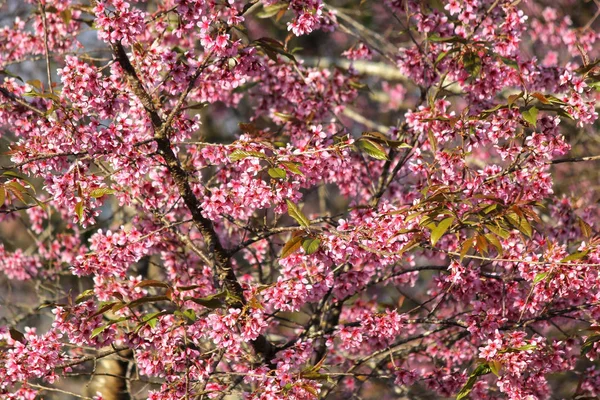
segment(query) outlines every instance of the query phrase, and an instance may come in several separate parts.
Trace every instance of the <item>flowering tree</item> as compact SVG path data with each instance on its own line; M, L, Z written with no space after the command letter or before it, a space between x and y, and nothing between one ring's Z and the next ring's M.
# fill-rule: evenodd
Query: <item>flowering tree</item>
M224 399L407 398L538 399L600 396L600 214L595 193L568 186L594 164L596 104L600 79L595 21L600 9L599 1L417 0L227 0L101 1L32 0L4 2L0 42L0 132L4 154L0 158L0 271L4 274L0 334L0 397L9 399L78 398L111 399L117 388L122 399Z

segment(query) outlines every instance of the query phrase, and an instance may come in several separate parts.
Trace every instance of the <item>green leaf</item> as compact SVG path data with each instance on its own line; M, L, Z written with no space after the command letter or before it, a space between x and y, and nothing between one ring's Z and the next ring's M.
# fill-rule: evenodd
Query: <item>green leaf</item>
M288 208L288 213L293 219L297 221L299 225L305 228L309 228L310 222L308 219L302 212L298 207L298 206L288 199L286 199L286 203Z
M192 309L187 309L183 311L183 315L188 319L193 322L194 322L198 319L197 318L195 311Z
M6 192L4 186L5 185L0 185L0 207L2 207L4 205L6 197Z
M88 289L83 292L76 297L75 302L78 303L94 295L94 290L92 289Z
M596 81L598 82L592 82L588 84L588 86L596 90L596 91L600 91L600 81Z
M534 106L524 111L523 110L522 115L523 119L529 123L532 127L535 127L537 123L537 118L539 110Z
M593 349L595 343L600 341L600 335L593 335L589 336L581 347L581 355L586 355L589 351Z
M463 38L459 36L443 37L441 37L434 35L431 36L427 39L432 42L449 43L467 43L467 39Z
M510 237L510 232L504 229L492 224L485 224L485 227L498 236L504 239L508 239L509 235Z
M268 171L269 176L275 179L285 179L287 176L287 174L285 170L281 168L269 168Z
M520 70L519 65L517 61L507 58L503 57L499 57L502 62L506 65L518 71Z
M5 184L5 189L10 192L21 201L21 202L26 203L24 195L24 193L28 193L27 192L24 186L19 183L15 181L12 181Z
M84 210L82 201L79 201L75 206L75 212L78 217L78 220L81 221L82 219Z
M469 52L463 56L463 64L465 69L469 72L471 76L477 78L480 74L482 67L482 61L478 54L474 52Z
M56 94L52 93L40 93L33 91L29 92L27 92L23 94L23 96L30 97L37 97L50 99L58 102L60 100L58 96Z
M99 303L100 308L89 317L92 318L99 315L100 315L108 311L109 310L114 306L120 302L114 301L110 301L112 302Z
M285 2L279 2L281 3L272 4L274 5L265 6L262 11L256 14L257 17L263 19L270 18L276 15L282 10L286 10L289 6L289 4Z
M498 208L498 204L496 203L494 203L488 206L484 209L483 210L484 214L488 214L493 211L497 208Z
M221 308L224 304L223 300L227 297L227 293L224 291L222 291L217 293L200 298L186 298L186 300L190 300L198 304L210 309L214 309Z
M532 344L526 344L528 345L524 345L517 348L514 350L521 351L525 351L534 350L536 349L536 345Z
M452 224L456 218L452 217L448 217L448 218L443 219L438 225L433 227L431 231L431 240L433 247L438 242L441 237L445 234Z
M142 287L140 288L149 287L157 287L168 288L171 286L170 285L164 282L156 280L144 280L133 286L136 287Z
M43 89L43 85L41 81L36 79L34 79L26 81L27 84L31 86L40 91L44 90Z
M185 107L186 110L199 110L204 108L209 105L208 104L207 102L200 102L202 103L198 103L190 105ZM239 89L239 86L238 88L235 89Z
M548 277L549 273L548 271L540 273L539 273L534 277L533 284L536 284L545 279Z
M464 242L461 247L460 254L460 260L462 263L462 261L469 251L473 246L475 242L475 238L473 237L464 241Z
M242 93L247 91L256 86L261 82L258 81L253 81L237 87L233 90L233 93ZM206 105L205 106L209 104L207 103L200 103L202 104Z
M531 226L525 217L520 217L517 213L511 212L505 216L506 221L510 224L515 228L528 237L531 237L533 233L532 227Z
M134 307L148 303L151 303L163 301L169 301L168 297L164 295L159 295L157 296L149 296L143 297L132 301L127 305L131 308Z
M29 195L34 201L43 211L47 212L47 205L40 201L35 197L29 194ZM1 205L3 203L1 202L0 202Z
M563 263L567 263L566 262L579 260L585 257L589 252L589 250L584 250L586 251L578 252L574 253L564 258L559 262Z
M388 156L383 146L370 139L361 138L357 142L358 147L366 153L373 158L380 160L388 160Z
M593 62L579 68L574 71L578 73L579 74L586 75L591 71L600 63L600 59L598 59Z
M89 194L89 196L93 198L98 198L102 197L106 195L110 195L115 193L115 190L108 188L99 188L92 190Z
M396 149L411 149L414 147L410 144L405 142L395 141L390 141L389 143L391 147L392 147Z
M93 338L97 336L105 330L111 326L119 322L121 322L129 319L131 317L125 316L127 317L122 317L118 319L108 322L108 323L98 327L93 330L91 334L90 338Z
M5 69L0 69L0 75L3 74L7 75L7 76L20 80L22 83L23 81L23 79L19 76Z
M101 326L94 329L91 334L90 338L93 338L97 336L113 324L111 323L106 323L108 324L101 325Z
M466 383L457 394L456 400L461 400L467 397L470 393L479 376L482 376L488 374L492 371L491 367L487 364L480 364L475 370L469 377Z
M495 247L497 251L499 256L503 256L503 248L500 242L497 237L493 234L488 233L484 235L487 240Z
M460 51L460 48L458 47L453 47L452 49L439 53L434 63L434 66L438 64L449 55L456 52Z
M499 376L500 371L502 367L502 363L499 361L493 360L488 363L490 367L491 371L494 375Z
M248 157L255 157L263 159L267 158L266 157L266 155L257 151L235 150L229 156L230 161L235 162L244 159Z
M316 238L307 238L302 242L302 246L304 250L306 255L310 255L316 252L319 248L320 244L320 240Z
M66 8L66 9L60 12L61 19L62 19L65 24L65 25L69 25L72 19L72 12L70 8Z
M509 106L505 104L499 104L494 107L493 108L482 111L482 113L489 114L494 113L499 110L502 109L508 108Z
M254 41L258 45L266 52L269 57L275 61L277 60L275 53L281 54L289 59L295 63L298 63L294 55L286 51L282 43L274 39L268 37L264 37Z
M281 162L281 165L285 166L289 171L297 175L301 175L302 176L304 175L299 168L297 163L291 162Z
M141 321L136 328L136 332L140 330L143 326L147 324L148 325L152 328L155 328L159 317L169 313L166 311L159 311L161 312L156 312L148 314L144 316L143 316Z
M285 244L283 248L281 253L280 258L285 258L294 253L301 247L303 238L303 237L298 235L296 236L292 236Z
M295 120L295 117L293 115L285 113L279 112L274 112L273 114L284 121L290 121Z

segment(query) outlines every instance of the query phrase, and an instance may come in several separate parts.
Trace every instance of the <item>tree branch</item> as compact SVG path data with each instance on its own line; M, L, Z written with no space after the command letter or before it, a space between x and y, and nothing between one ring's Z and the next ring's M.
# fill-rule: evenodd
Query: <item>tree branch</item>
M116 59L123 69L130 87L145 108L150 118L155 131L154 138L157 144L159 154L163 157L168 170L178 189L180 195L192 215L194 225L201 232L207 248L209 257L213 259L216 276L219 282L228 293L226 301L229 307L242 309L246 304L243 290L232 268L229 255L222 245L214 228L211 220L203 216L201 204L195 195L190 185L187 174L183 169L171 146L169 135L169 125L184 102L187 95L191 90L203 67L199 67L193 75L187 88L178 100L176 105L165 121L162 119L150 95L148 94L129 59L121 43L117 42L111 46ZM276 352L275 347L262 335L250 343L256 352L263 355L268 364ZM205 65L210 57L206 57Z

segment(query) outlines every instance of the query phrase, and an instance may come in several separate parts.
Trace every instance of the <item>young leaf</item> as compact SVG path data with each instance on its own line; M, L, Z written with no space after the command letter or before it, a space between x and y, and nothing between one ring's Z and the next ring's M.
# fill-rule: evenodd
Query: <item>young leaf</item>
M281 253L280 258L285 258L294 253L301 247L303 238L300 236L292 236L285 244L283 248Z
M589 252L589 250L584 250L586 251L578 252L574 253L562 259L560 262L565 263L570 261L574 261L579 260L585 257Z
M289 4L285 2L282 2L267 6L264 6L263 10L256 14L257 17L263 19L270 18L276 15L282 10L286 11L289 5Z
M233 162L235 162L244 159L248 157L254 157L264 159L266 158L266 155L262 153L256 151L234 150L229 156L229 160Z
M513 94L508 96L507 100L509 101L507 103L508 105L510 109L517 99L519 99L522 95L522 93L518 93L520 94Z
M546 279L549 273L548 271L540 273L539 273L534 277L533 284L536 284L545 279Z
M222 291L217 293L207 296L200 298L186 298L186 300L190 300L205 307L210 309L214 309L221 308L224 304L223 300L226 298L227 294L225 291Z
M593 349L595 343L600 341L600 335L596 334L588 337L584 343L581 347L581 355L586 355L589 351Z
M102 197L106 195L114 194L116 192L112 189L108 188L99 188L92 190L89 195L90 197L94 198L98 198Z
M499 256L503 256L503 249L501 244L497 237L493 234L488 233L484 235L487 240L495 247L497 251Z
M78 220L81 221L82 219L84 210L82 201L79 201L75 206L75 212L78 217Z
M40 91L44 90L43 89L43 85L41 81L36 79L32 79L34 80L28 80L26 83L31 86L35 88Z
M269 176L275 179L285 179L287 175L285 170L281 168L269 168L268 171Z
M78 303L94 295L94 291L93 289L89 289L84 291L76 297L75 302Z
M288 170L294 174L303 176L304 175L299 168L297 163L291 162L281 162L281 165L285 166Z
M130 318L131 317L123 317L109 322L108 323L98 327L93 330L89 338L93 338L97 336L105 330L116 323L124 321Z
M288 213L293 219L297 221L299 225L305 228L309 228L310 222L308 219L302 212L298 207L298 206L288 199L286 199L286 203L288 208Z
M10 328L9 331L10 336L13 340L18 341L22 343L24 343L27 341L23 333L14 328Z
M144 280L133 286L136 287L142 287L140 288L147 287L159 287L168 288L171 286L170 285L164 282L156 280Z
M582 219L578 217L578 223L580 230L582 234L585 238L589 238L592 234L592 229L590 225ZM2 203L2 201L0 201L0 206Z
M535 344L528 344L519 347L514 350L519 351L529 351L537 349Z
M518 71L519 71L520 68L518 62L514 60L507 58L503 57L499 57L502 62L506 65Z
M183 311L183 315L188 319L193 322L195 322L197 319L195 311L192 309L187 309Z
M488 363L491 371L494 375L499 376L500 371L502 367L502 363L499 361L493 360Z
M466 39L459 36L441 37L434 35L428 37L428 40L432 42L436 42L455 43L467 43Z
M488 250L488 245L489 243L485 236L480 234L476 236L476 240L477 248L480 253L484 255L487 254Z
M523 119L529 123L532 127L535 127L537 123L538 109L534 106L524 111L523 110L522 115Z
M431 231L431 242L434 247L441 237L445 234L452 224L456 218L452 217L448 217L448 218L443 219L438 225L433 227Z
M373 158L380 160L388 160L388 156L383 146L373 140L361 138L357 142L358 147L366 153Z
M105 330L112 325L112 323L108 323L108 324L101 325L101 326L94 329L91 334L90 338L94 338L104 331Z
M130 308L138 306L143 304L169 300L169 298L165 295L159 295L157 296L148 296L144 297L131 301L128 305Z
M492 371L491 367L487 364L480 364L475 370L469 377L465 384L457 394L456 400L461 400L467 397L471 391L479 376L482 376L488 374Z
M469 52L463 56L463 64L465 69L469 72L472 77L477 78L480 74L482 67L482 61L478 54L474 52Z
M21 202L26 203L25 196L24 198L24 193L26 193L26 189L19 183L15 181L12 181L5 184L5 189L21 201Z
M461 263L462 261L466 255L473 246L475 241L475 238L469 238L463 242L460 252L460 259Z
M548 98L541 93L537 92L530 94L542 103L545 104L550 104L550 102Z
M111 302L104 303L99 309L90 316L90 318L100 315L106 312L112 308L114 306L120 302L115 301L111 301Z
M498 236L504 239L506 239L510 236L510 232L504 229L492 224L485 224L485 227Z
M506 221L515 228L528 237L531 237L533 233L532 227L524 216L519 216L516 212L511 212L505 216Z
M316 252L319 248L320 244L320 240L316 238L307 238L303 240L302 245L306 255L310 255Z

